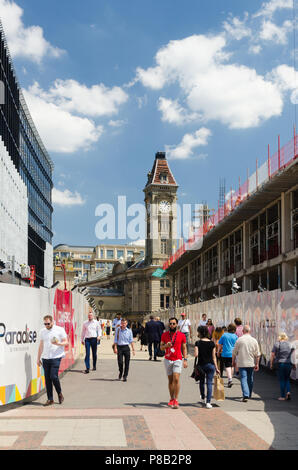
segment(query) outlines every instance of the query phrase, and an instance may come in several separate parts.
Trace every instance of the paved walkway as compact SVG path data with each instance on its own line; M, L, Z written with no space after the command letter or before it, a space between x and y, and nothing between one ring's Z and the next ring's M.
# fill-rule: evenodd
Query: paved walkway
M193 364L193 357L189 362L189 368L183 371L181 378L180 407L177 411L167 407L168 398L167 379L162 362L148 361L148 352L139 352L139 343L136 344L137 355L131 361L128 382L118 381L117 361L111 350L112 340L104 339L99 348L99 357L97 371L83 375L84 365L83 359L62 378L62 385L65 401L61 406L57 403L48 409L41 406L46 400L45 394L33 403L0 414L0 449L83 449L130 450L134 449L181 450L203 450L298 449L297 431L298 427L298 390L296 386L292 386L292 400L288 402L280 402L276 399L279 395L279 391L277 378L266 372L261 371L255 374L255 386L253 398L246 403L241 403L241 390L239 380L235 379L232 389L226 388L226 398L224 402L213 402L214 406L212 410L206 409L200 401L198 387L190 377Z

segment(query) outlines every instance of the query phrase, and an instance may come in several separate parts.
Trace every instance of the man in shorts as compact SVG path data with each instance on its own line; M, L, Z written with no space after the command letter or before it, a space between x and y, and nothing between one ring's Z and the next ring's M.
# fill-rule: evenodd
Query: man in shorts
M177 409L179 407L178 398L180 387L180 375L182 371L182 367L187 368L187 354L186 339L185 335L178 330L178 320L173 316L169 321L169 331L164 332L161 338L160 349L165 352L165 357L164 362L168 379L168 384L170 395L170 400L168 404L171 408Z

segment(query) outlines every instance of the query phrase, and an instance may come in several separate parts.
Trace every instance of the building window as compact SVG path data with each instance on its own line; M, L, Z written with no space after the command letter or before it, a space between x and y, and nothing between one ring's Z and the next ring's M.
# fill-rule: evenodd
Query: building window
M163 183L168 183L168 177L167 173L160 173L160 182Z
M165 281L164 280L160 280L160 287L163 288L164 288L164 283Z
M133 258L134 254L134 252L130 250L128 250L127 253L127 258Z
M101 248L100 251L100 257L103 258L104 258L104 249Z
M120 259L121 257L124 258L124 250L117 250L117 259Z
M82 266L82 262L80 261L74 261L73 263L73 267L76 268L81 268Z
M107 252L107 259L114 259L114 250L108 249Z
M161 239L161 254L167 254L167 240L165 239Z
M160 297L160 308L165 309L163 308L167 308L168 310L169 306L170 296L168 295L161 294Z

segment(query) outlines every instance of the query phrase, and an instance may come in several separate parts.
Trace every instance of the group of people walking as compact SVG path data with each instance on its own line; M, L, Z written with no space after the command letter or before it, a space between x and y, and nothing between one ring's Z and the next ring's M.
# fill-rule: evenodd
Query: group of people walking
M234 372L239 376L242 390L242 401L245 402L252 397L254 372L258 371L261 354L257 340L251 336L250 325L242 325L241 319L237 318L226 327L215 327L210 319L203 315L197 330L199 340L195 341L194 350L195 362L200 369L200 373L198 382L200 395L207 408L212 408L211 402L214 373L222 377L225 368L228 380L227 387L232 388ZM174 317L169 319L168 329L158 317L150 316L150 320L146 323L139 339L146 335L150 360L164 356L164 365L168 380L168 386L170 397L168 405L172 408L179 408L180 376L183 368L188 368L188 347L193 335L191 323L184 312L179 320ZM68 344L67 336L64 328L55 325L53 317L47 314L44 318L44 327L40 334L40 342L38 352L37 364L44 367L47 396L47 401L44 406L53 405L53 385L56 391L61 404L64 400L58 375L60 363L65 354L64 349ZM289 342L286 334L282 333L271 351L270 368L277 367L280 389L279 401L290 400L290 376L292 368L296 368L293 358L294 348ZM113 351L117 356L119 373L118 380L127 381L129 370L131 354L135 355L135 342L132 328L128 328L128 322L118 314L111 325L114 334ZM95 319L91 310L88 314L88 319L83 324L81 335L81 341L85 348L85 374L90 373L90 351L92 351L93 370L96 370L97 350L102 334L100 322Z

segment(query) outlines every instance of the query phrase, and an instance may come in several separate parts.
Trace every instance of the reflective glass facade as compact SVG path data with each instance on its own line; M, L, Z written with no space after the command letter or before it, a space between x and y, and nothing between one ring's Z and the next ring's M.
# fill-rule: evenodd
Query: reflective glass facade
M53 210L51 201L53 164L45 149L32 120L15 75L2 27L0 21L0 80L4 83L5 93L5 103L0 106L0 137L3 141L15 166L26 185L28 197L28 264L36 266L36 285L44 285L44 252L46 248L46 243L52 244L52 214Z

